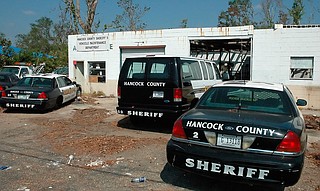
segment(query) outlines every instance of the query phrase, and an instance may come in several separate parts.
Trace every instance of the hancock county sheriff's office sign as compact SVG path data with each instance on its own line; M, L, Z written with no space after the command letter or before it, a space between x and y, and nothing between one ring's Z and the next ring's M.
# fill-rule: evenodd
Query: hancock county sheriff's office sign
M104 35L88 35L84 36L78 36L76 41L77 51L81 52L90 51L104 51L108 50L108 36Z

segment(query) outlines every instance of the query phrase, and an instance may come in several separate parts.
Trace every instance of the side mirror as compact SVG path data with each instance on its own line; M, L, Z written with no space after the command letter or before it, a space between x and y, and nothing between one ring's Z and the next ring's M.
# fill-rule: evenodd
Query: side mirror
M194 108L198 102L199 100L199 98L195 98L191 101L190 108Z
M303 99L299 99L296 101L296 105L299 106L306 106L307 105L307 101Z

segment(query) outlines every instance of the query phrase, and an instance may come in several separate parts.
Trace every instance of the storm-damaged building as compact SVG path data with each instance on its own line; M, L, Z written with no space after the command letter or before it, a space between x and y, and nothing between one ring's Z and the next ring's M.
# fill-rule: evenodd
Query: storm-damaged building
M198 57L214 61L221 68L227 66L232 79L282 83L288 86L294 95L294 96L308 100L308 109L320 109L320 25L286 25L276 24L273 29L256 29L252 26L226 27L200 28L188 28L155 30L133 31L115 32L75 35L70 35L68 40L69 62L69 76L81 84L84 93L91 93L100 91L107 95L117 95L117 85L119 73L124 60L128 57L146 55L169 55Z

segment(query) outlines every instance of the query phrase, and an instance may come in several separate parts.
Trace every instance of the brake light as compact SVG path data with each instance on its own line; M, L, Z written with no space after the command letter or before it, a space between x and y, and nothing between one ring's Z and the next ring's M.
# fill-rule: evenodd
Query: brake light
M180 88L174 88L173 93L174 102L181 102L182 100L182 89Z
M47 99L47 96L45 92L41 92L38 96L38 99Z
M122 87L118 86L117 95L118 93L118 97L120 100L121 96L121 88Z
M1 97L6 97L5 89L1 86L0 87Z
M187 139L187 137L183 128L182 123L182 122L181 118L180 118L176 120L174 124L172 132L172 136L179 138Z
M285 136L279 145L278 144L277 151L286 152L300 152L301 150L301 144L299 136L295 133L291 131L289 131Z

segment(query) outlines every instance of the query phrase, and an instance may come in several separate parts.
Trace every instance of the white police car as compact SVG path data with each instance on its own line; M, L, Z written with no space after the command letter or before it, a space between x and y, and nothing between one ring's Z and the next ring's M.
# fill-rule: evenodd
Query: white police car
M182 115L174 124L171 140L167 143L167 157L168 163L177 168L194 173L227 181L233 181L252 184L262 184L283 190L285 186L292 186L299 180L303 167L307 141L307 136L303 117L297 106L303 106L307 104L306 100L299 99L295 101L294 97L286 86L279 84L262 83L246 81L228 81L213 86L203 95L194 108Z
M3 91L2 92L2 96L0 100L0 103L3 108L35 109L40 110L46 110L58 107L67 102L75 100L81 91L81 87L77 84L64 75L52 74L40 74L34 75L27 76L23 78L14 86Z

